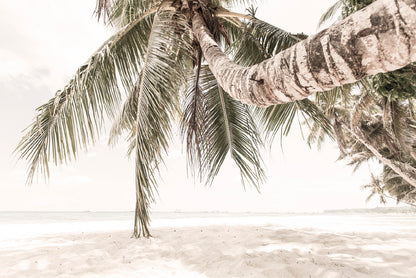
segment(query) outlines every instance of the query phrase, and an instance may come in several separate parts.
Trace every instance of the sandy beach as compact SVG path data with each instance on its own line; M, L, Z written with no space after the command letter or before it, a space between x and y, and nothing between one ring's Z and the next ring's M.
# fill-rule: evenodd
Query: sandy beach
M356 216L301 216L267 217L252 216L254 217L217 217L173 219L154 221L153 238L139 240L130 238L131 230L124 228L118 231L116 227L107 227L111 231L87 232L78 232L51 234L47 233L32 237L27 234L13 237L12 235L4 236L0 242L0 277L173 277L309 277L329 278L342 277L415 277L416 269L416 217ZM374 218L375 222L365 224L367 219Z

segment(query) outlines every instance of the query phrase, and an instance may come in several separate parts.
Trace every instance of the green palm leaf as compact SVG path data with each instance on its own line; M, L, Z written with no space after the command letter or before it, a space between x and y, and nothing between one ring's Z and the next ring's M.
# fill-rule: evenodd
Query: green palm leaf
M238 28L229 29L229 33L238 32L240 33L233 35L237 38L233 43L228 51L233 56L233 60L244 66L250 66L258 63L275 55L279 52L295 44L307 36L301 35L294 35L270 24L255 18L255 11L252 10L250 15L251 19Z
M396 198L397 202L412 203L416 203L416 191L414 187L408 183L400 176L396 173L390 168L385 166L382 173L381 177L383 185L383 189ZM409 164L414 165L414 162L408 161Z
M324 114L313 102L308 99L303 99L303 100L285 104L277 105L266 108L255 108L255 114L259 121L263 126L266 136L272 142L279 131L281 137L288 135L294 121L296 114L299 112L304 119L306 124L312 129L309 121L318 128L331 137L333 136L333 131L332 126L328 118Z
M151 14L147 13L137 17L134 22L122 29L108 40L90 57L86 63L79 68L76 74L69 82L62 91L58 91L52 99L37 109L37 116L18 145L15 151L21 158L29 160L28 183L32 182L35 174L39 171L47 177L49 172L48 158L52 157L52 161L56 164L64 163L76 158L80 148L87 149L88 144L95 142L102 126L105 115L111 118L116 114L121 97L119 80L126 90L130 90L139 74L139 66L142 62L143 53L147 40Z
M131 116L135 111L136 117L136 122L130 138L135 145L136 171L136 195L137 199L136 210L136 220L141 224L135 227L134 236L151 236L148 230L149 218L149 206L153 201L157 186L155 175L159 165L163 160L163 156L167 151L171 130L171 121L179 108L178 91L183 79L182 72L177 66L177 56L179 48L188 46L182 37L178 36L178 30L187 28L185 19L173 12L167 11L160 11L154 18L144 63L139 80L131 94L135 97L127 100L131 111L125 114L127 123L131 122ZM133 107L136 101L136 111Z
M183 115L181 121L181 131L182 135L186 141L187 159L188 168L194 175L194 170L197 170L200 176L202 172L202 153L204 146L204 125L206 110L205 98L202 90L200 86L200 75L202 59L202 54L199 48L192 78L189 78L189 83L183 102Z
M330 20L334 18L334 17L344 4L345 1L341 0L339 0L329 8L320 18L318 23L318 27L320 27L324 24Z
M96 0L96 8L94 12L99 20L102 18L109 24L115 26L122 27L130 23L136 19L137 15L147 11L155 7L159 7L163 4L168 2L170 5L173 1L148 0L144 1L140 0Z
M114 0L111 4L107 3L107 4L102 3L101 5L107 5L107 7L102 9L101 15L106 16L102 12L108 13L108 24L121 28L131 23L136 19L138 14L142 14L146 12L152 11L154 9L160 9L162 5L160 0L148 0L144 1L134 0ZM96 12L99 17L99 6L97 6ZM171 1L163 1L166 2L173 2ZM98 5L100 1L97 1Z
M259 148L262 144L255 123L247 106L233 99L220 88L217 83L213 74L209 71L208 67L204 67L201 73L201 87L204 95L206 107L206 115L204 123L204 145L202 157L202 168L208 184L212 183L213 179L217 175L222 164L227 154L230 153L230 155L240 170L243 183L248 182L258 188L259 184L264 180L264 174Z
M339 0L329 8L321 17L318 23L318 27L322 26L325 23L331 19L340 11L340 15L339 20L340 20L344 19L353 13L369 5L376 0Z

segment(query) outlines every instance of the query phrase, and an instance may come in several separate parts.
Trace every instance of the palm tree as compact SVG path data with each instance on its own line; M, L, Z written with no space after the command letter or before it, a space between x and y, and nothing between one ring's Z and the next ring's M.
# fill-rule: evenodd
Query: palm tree
M179 117L187 148L188 163L204 181L211 183L228 153L240 169L242 180L258 187L264 176L258 149L262 144L252 111L245 103L264 106L288 103L283 106L276 106L256 113L266 124L266 130L274 132L288 120L290 124L296 111L302 111L329 131L330 127L320 112L306 97L316 91L327 90L345 83L350 83L367 75L399 68L415 60L416 56L412 38L415 28L413 1L396 1L404 12L399 11L386 0L380 0L365 12L358 13L330 29L306 40L304 35L294 35L256 19L253 10L248 16L230 11L233 4L248 4L243 0L98 0L96 14L118 30L78 70L69 83L48 102L37 109L39 113L16 149L21 158L29 160L29 183L37 172L48 175L48 160L60 164L75 159L80 149L85 149L98 138L104 120L108 118L114 121L110 136L110 143L116 143L119 136L126 133L129 146L128 153L135 156L136 207L134 237L149 236L149 207L156 193L156 173L169 144L172 122ZM338 36L351 37L364 29L363 38L373 33L382 38L387 37L404 43L385 47L382 58L357 41L342 47ZM333 48L331 67L326 65L323 49L320 42L328 36L335 40L324 46ZM376 15L390 28L367 30L367 19ZM379 62L395 52L403 54L386 68ZM401 27L397 31L391 23L398 21ZM227 55L242 63L237 66ZM363 66L363 59L371 64L368 68ZM356 22L356 28L350 28L350 21ZM240 38L250 43L241 44Z
M333 92L317 97L316 102L317 106L324 111L333 126L334 136L338 144L340 155L339 159L348 159L350 165L354 166L354 170L358 169L363 163L374 159L385 165L380 178L373 177L371 184L362 187L371 190L370 198L375 194L379 194L382 202L385 198L394 198L398 201L409 203L415 202L414 195L416 191L414 184L416 179L416 162L412 154L416 145L416 123L410 114L412 110L407 103L396 103L392 105L393 112L394 133L390 133L385 122L386 112L384 98L376 93L373 88L370 92L365 88L360 86L361 95L351 94L351 90L338 90L338 95ZM308 138L308 144L321 143L326 134L315 122ZM336 102L331 104L330 94L335 95Z
M98 138L105 117L113 120L109 143L114 145L122 134L127 134L128 154L135 156L136 166L136 199L134 237L149 236L149 204L153 202L156 191L156 173L168 148L171 133L172 121L179 120L188 155L188 165L208 184L212 182L228 153L241 171L242 181L258 187L265 177L258 148L263 144L251 110L247 105L233 99L221 89L210 70L203 62L203 58L198 42L194 40L186 13L186 2L179 3L154 1L115 1L109 9L107 22L121 29L103 45L78 71L66 87L47 103L38 108L38 115L17 148L22 158L28 159L30 163L28 181L32 182L36 171L48 175L48 161L51 157L55 165L75 159L80 149L85 149ZM253 59L260 53L265 53L269 56L299 41L297 37L249 16L250 21L242 21L232 18L211 17L212 12L220 10L215 2L201 9L211 23L214 36L219 42L226 43L227 52L235 52L241 62ZM250 49L244 49L237 37L253 44ZM261 49L267 45L268 49Z
M321 107L327 111L327 115L334 121L338 128L335 133L341 153L341 158L351 157L351 164L357 168L365 161L375 158L385 165L383 171L381 180L374 177L371 184L364 187L372 190L371 197L376 193L380 194L381 198L393 196L399 201L411 202L414 198L409 196L414 193L416 185L416 175L415 160L416 156L414 151L416 134L413 102L416 96L416 67L412 64L390 73L379 74L363 79L353 86L343 87L342 91L335 92L325 95L319 94L318 101ZM352 13L369 5L374 1L339 0L321 17L321 24L329 19L340 10L341 18L345 18ZM361 93L360 97L351 93L352 87ZM337 101L331 103L327 101L329 94ZM340 96L349 100L341 102ZM315 134L310 139L316 139ZM386 195L385 190L391 195Z
M371 182L368 184L363 186L363 189L370 189L370 194L367 199L367 201L376 195L378 195L380 199L380 203L386 204L386 199L392 199L406 204L412 207L416 207L415 203L416 201L416 192L414 192L414 188L409 189L409 184L400 184L400 182L404 180L399 178L395 174L391 175L391 169L388 167L387 172L383 172L382 179L375 177L372 173L371 178Z

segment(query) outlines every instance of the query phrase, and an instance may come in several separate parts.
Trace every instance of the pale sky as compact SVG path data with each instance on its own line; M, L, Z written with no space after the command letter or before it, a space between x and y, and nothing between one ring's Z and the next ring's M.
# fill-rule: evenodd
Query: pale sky
M12 156L12 151L35 114L33 110L54 95L55 91L63 87L76 70L111 33L92 16L96 0L30 0L12 1L0 0L0 123L2 128L0 150L0 210L105 210L134 210L134 186L132 162L125 157L126 146L122 144L113 149L105 145L105 138L87 153L81 155L79 160L68 165L53 169L50 181L46 183L41 179L30 187L25 185L26 173L26 164ZM261 186L261 194L250 188L243 190L237 168L228 158L212 186L208 188L187 176L185 156L179 143L174 143L161 174L158 199L153 209L159 211L264 211L287 212L312 212L330 209L373 207L379 205L376 199L366 205L365 200L368 193L359 188L370 180L369 166L364 166L354 174L345 161L337 162L338 152L335 143L328 142L321 150L309 149L301 137L299 129L295 124L292 134L283 141L283 153L277 141L271 152L266 152L264 156L268 181ZM290 32L316 33L317 21L321 15L335 0L272 0L261 2L258 12L258 17Z

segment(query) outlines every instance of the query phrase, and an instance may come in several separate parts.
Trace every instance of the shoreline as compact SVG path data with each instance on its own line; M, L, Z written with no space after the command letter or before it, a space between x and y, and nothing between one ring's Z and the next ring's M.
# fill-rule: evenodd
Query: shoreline
M270 221L270 217L232 218L212 218L208 222L203 218L171 219L158 227L153 226L152 231L153 237L149 239L131 239L132 222L127 229L111 230L112 221L107 221L102 231L96 232L86 229L81 224L79 231L74 233L66 232L61 233L37 235L0 241L0 276L5 278L34 277L96 278L101 277L159 277L204 278L259 277L268 278L283 277L287 278L314 277L321 278L348 277L369 278L412 277L416 271L416 259L413 255L416 249L416 218L404 216L400 217L378 217L376 222L364 224L375 217L358 217L330 216L325 215L319 218L311 216L298 217L294 216L276 217L276 222ZM41 223L39 227L46 229L51 227ZM80 222L72 222L75 228Z

